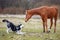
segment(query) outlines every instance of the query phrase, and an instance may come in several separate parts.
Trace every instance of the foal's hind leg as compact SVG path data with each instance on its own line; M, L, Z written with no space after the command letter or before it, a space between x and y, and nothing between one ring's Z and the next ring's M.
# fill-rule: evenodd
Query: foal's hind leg
M54 34L56 31L56 27L57 17L53 19L55 20L54 27Z

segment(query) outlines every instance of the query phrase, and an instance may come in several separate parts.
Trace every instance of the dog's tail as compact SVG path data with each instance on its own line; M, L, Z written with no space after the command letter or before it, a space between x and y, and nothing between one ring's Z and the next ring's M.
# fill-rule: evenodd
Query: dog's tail
M8 20L4 19L3 18L2 22L10 22Z

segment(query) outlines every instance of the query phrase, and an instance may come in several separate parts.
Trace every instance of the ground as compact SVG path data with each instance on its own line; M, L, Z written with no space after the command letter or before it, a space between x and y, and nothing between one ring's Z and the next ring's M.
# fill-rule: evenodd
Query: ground
M41 19L35 19L31 18L26 24L24 20L26 20L24 18L20 18L12 17L14 18L10 17L7 17L3 18L5 17L0 17L0 40L60 40L60 21L57 22L57 28L56 26L57 30L55 34L54 32L54 28L53 26L50 33L44 33L42 32L43 30L42 22ZM20 24L21 22L24 26L24 29L23 27L22 32L27 32L23 35L19 35L13 32L12 32L8 34L6 32L6 24L2 22L3 19L7 19L12 22L16 25ZM50 25L50 23L48 19L48 28Z

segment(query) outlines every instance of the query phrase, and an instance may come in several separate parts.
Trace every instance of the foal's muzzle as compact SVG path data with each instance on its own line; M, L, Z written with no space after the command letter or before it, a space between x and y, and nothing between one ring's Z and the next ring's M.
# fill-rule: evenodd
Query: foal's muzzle
M25 19L25 22L27 22L27 19Z

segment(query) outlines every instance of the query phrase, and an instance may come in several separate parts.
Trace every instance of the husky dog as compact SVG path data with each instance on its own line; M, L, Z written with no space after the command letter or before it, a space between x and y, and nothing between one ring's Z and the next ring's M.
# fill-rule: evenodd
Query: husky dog
M7 25L7 32L9 35L9 31L12 30L12 31L17 33L18 34L23 34L21 31L21 29L25 26L23 24L19 24L18 26L15 25L11 22L5 19L3 19L2 22L5 22Z

